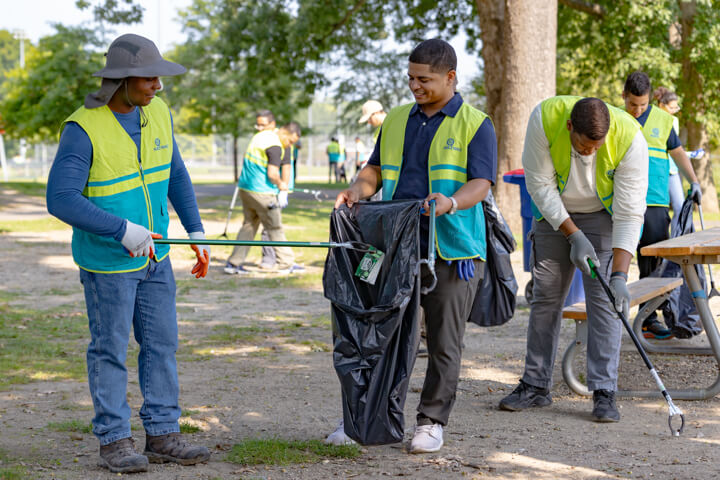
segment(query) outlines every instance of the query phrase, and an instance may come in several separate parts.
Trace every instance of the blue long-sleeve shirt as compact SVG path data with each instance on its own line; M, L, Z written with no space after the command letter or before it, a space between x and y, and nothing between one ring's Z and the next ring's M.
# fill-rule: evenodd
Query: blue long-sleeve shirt
M92 204L82 193L87 183L93 155L92 144L86 132L76 122L68 122L63 130L56 155L49 175L46 195L48 211L61 220L75 227L97 235L121 240L126 230L125 219L109 213ZM204 232L192 184L173 135L173 151L168 189L168 196L184 227L187 232ZM139 110L137 108L127 114L113 112L119 122L137 146L139 162L141 131Z

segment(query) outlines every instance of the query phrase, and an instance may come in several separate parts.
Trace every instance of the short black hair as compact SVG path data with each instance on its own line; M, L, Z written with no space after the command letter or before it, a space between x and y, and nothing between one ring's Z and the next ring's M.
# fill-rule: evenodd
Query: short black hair
M270 122L274 122L275 120L274 114L269 110L267 109L262 109L264 110L259 110L256 114L256 118L259 117L267 118Z
M607 106L602 100L592 97L587 97L576 102L571 112L570 118L572 126L574 132L584 135L590 139L595 141L603 139L607 134L610 124L610 115Z
M445 73L452 70L456 70L457 64L457 56L452 46L447 42L439 38L433 38L422 42L417 45L410 54L408 62L429 65L432 72L436 72Z
M301 129L300 124L294 121L292 121L280 127L282 128L282 129L287 131L287 132L296 134L299 138L301 135Z
M639 71L635 71L628 76L625 82L624 88L624 92L637 96L649 95L652 89L650 79L646 73Z

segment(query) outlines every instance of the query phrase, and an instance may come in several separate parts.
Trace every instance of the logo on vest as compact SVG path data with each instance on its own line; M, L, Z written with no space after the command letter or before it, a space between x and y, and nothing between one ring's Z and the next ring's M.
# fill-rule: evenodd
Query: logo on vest
M654 138L659 138L659 135L660 133L658 128L653 128L651 132L651 137Z
M446 146L443 147L444 150L461 151L461 148L455 146L455 140L452 138L448 138L446 142Z
M615 170L614 169L606 171L606 175L607 177L612 180L614 177Z
M156 146L155 145L154 151L156 151L169 148L167 144L163 145L161 145L161 140L158 138L156 138L154 142Z

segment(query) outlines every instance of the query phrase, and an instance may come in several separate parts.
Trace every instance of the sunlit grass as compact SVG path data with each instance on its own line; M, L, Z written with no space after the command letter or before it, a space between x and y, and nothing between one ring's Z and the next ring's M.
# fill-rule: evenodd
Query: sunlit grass
M0 221L0 233L21 232L41 232L65 230L71 230L70 226L54 217L46 217L36 219L28 220Z
M49 429L60 432L68 432L85 433L87 434L92 433L92 423L88 421L83 421L75 419L61 422L52 422L47 425Z
M233 445L227 457L228 461L244 465L279 465L317 463L328 458L357 458L361 453L360 447L356 445L327 445L318 440L298 441L279 439L258 439L256 440L249 440Z

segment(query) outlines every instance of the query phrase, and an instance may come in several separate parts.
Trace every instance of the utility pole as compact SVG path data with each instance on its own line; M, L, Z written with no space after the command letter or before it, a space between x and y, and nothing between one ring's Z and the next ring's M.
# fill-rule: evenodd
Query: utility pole
M25 62L24 41L26 37L25 31L21 29L15 29L13 32L14 36L18 39L20 43L19 48L19 60L20 68L24 70L25 66ZM25 139L21 137L20 142L20 157L25 164L27 161L26 155L27 149L27 144ZM27 170L27 164L26 166L26 172Z

